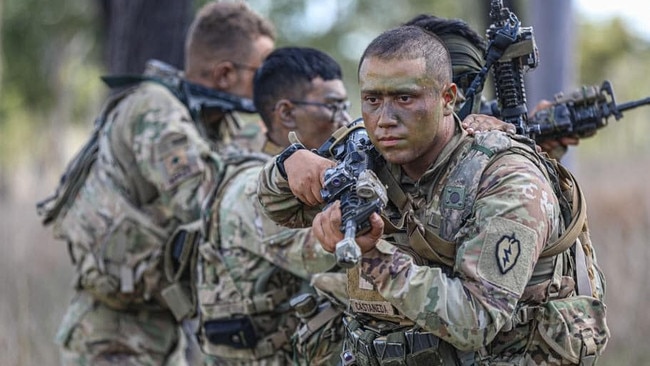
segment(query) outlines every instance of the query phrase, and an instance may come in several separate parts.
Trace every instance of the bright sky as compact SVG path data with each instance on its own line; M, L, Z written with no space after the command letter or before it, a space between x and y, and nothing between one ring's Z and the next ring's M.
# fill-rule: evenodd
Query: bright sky
M590 18L598 20L614 16L619 16L631 22L630 29L637 32L645 38L650 40L650 13L644 0L575 0L575 10L580 13Z

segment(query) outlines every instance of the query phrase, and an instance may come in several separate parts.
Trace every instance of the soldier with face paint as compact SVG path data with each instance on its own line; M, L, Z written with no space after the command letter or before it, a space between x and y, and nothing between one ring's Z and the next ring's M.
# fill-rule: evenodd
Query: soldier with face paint
M346 342L342 360L347 365L543 365L561 365L591 362L602 352L609 337L602 300L603 285L599 270L586 278L588 286L583 290L579 269L594 266L577 252L590 245L567 245L575 242L571 215L565 215L565 197L554 189L556 171L526 140L496 130L469 137L453 113L458 89L452 81L450 57L445 45L436 37L416 26L403 26L385 32L372 41L362 56L359 69L362 113L368 136L382 157L374 170L388 189L389 203L382 213L370 216L371 230L355 238L362 254L359 265L348 270L349 316L346 320ZM310 226L325 250L333 252L342 239L340 203L324 207L307 205L313 197L313 188L305 189L291 181L300 157L292 156L265 166L257 191L268 216L285 225ZM310 152L298 151L303 157Z

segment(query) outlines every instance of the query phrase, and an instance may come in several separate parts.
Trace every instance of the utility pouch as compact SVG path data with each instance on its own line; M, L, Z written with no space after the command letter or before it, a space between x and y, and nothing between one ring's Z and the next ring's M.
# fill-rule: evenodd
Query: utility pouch
M548 354L549 349L571 363L586 365L592 364L603 351L610 336L609 330L606 323L606 306L598 299L587 296L574 296L550 301L542 305L536 317L537 323L537 331L532 341L531 347L531 353L538 351Z
M209 342L216 345L223 345L239 349L251 349L255 348L259 339L257 336L253 323L249 317L242 317L240 318L234 318L208 321L204 323L204 333Z
M194 284L199 242L201 235L200 229L202 222L199 220L189 224L179 226L164 246L163 266L166 279L170 284L161 293L167 304L172 311L177 320L181 320L192 317L196 310L197 299L196 290Z

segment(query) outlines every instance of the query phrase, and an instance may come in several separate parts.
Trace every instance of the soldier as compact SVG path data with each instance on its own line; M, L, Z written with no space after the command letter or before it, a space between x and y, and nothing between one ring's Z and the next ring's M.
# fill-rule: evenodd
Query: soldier
M388 190L389 204L381 214L370 215L371 230L355 238L362 254L359 266L348 269L349 315L345 320L346 338L342 360L345 365L510 365L537 364L551 365L590 364L601 354L609 337L603 301L604 279L594 262L584 216L584 200L576 183L567 171L538 155L530 141L495 130L468 137L453 112L458 87L452 82L451 57L440 39L414 26L402 26L383 33L369 44L361 59L359 70L363 120L371 141L381 156L375 171ZM312 231L327 251L334 252L341 238L341 204L337 202L327 208L306 206L321 199L314 194L317 189L294 179L294 173L314 164L309 152L301 150L267 164L261 174L258 195L267 215L278 223L296 226L312 225ZM558 190L557 174L571 181L572 203Z
M288 47L277 49L268 56L256 74L254 84L254 101L267 129L264 156L236 154L230 157L224 156L227 167L223 182L206 203L208 216L203 231L206 238L199 249L197 292L200 312L200 342L209 365L287 365L295 363L305 365L337 365L341 339L340 312L306 289L311 274L331 270L335 263L333 257L322 250L309 229L292 230L279 226L263 215L256 195L257 177L264 162L290 145L289 132L295 133L295 139L306 149L316 149L336 130L350 120L347 112L349 104L339 65L330 56L311 48ZM327 160L327 167L334 165Z
M199 219L200 200L218 172L220 158L212 153L210 143L216 149L221 141L228 143L241 134L236 119L231 113L212 108L208 110L189 106L199 97L205 100L216 89L234 98L252 98L252 79L255 71L274 46L274 32L272 26L243 3L208 2L198 13L189 31L186 43L186 71L182 85L193 87L195 95L184 95L178 86L160 82L143 82L110 101L100 117L94 137L71 165L62 185L54 198L39 204L45 223L53 223L55 237L67 241L77 274L74 284L76 293L57 332L56 341L61 347L61 363L67 365L144 365L183 364L185 340L168 306L173 297L163 298L161 291L165 285L161 268L163 245L178 225Z

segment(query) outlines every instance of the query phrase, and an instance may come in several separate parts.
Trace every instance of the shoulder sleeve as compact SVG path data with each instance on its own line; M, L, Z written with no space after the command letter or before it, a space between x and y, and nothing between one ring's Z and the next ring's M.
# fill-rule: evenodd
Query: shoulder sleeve
M221 245L225 247L240 247L299 277L306 278L313 273L325 271L333 267L335 263L333 255L325 252L312 234L310 228L292 229L281 226L269 219L264 213L257 197L257 178L259 174L260 167L245 169L226 186L221 199L218 203L220 212L219 225Z
M126 103L117 110L116 127L124 146L130 146L134 161L140 175L157 190L162 203L168 205L181 220L194 219L198 216L199 200L197 191L202 183L208 164L205 159L210 153L210 147L200 136L185 106L164 87L156 84L144 83Z

